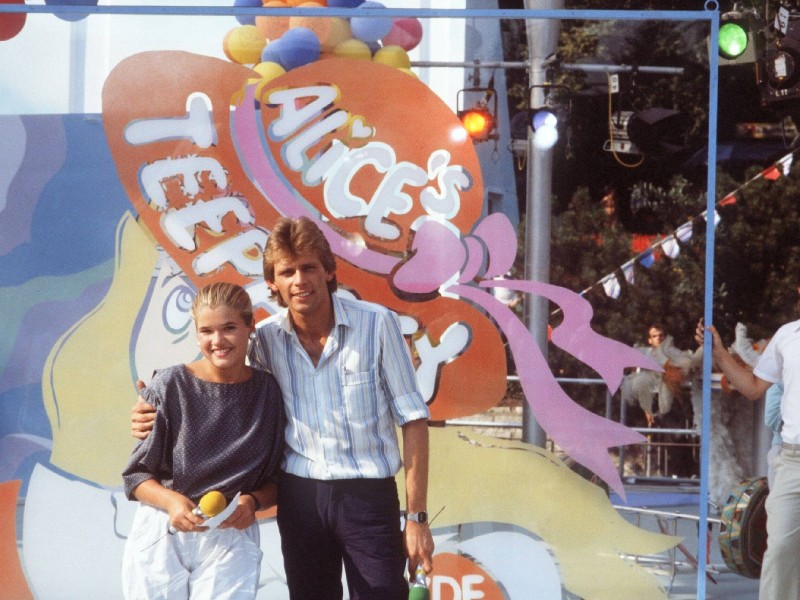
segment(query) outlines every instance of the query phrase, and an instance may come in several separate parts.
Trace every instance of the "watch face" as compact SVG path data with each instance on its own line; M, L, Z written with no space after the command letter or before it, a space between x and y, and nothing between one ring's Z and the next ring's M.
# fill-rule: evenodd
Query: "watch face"
M420 523L427 523L427 513L423 511L416 513L409 513L407 516L408 520L411 520Z

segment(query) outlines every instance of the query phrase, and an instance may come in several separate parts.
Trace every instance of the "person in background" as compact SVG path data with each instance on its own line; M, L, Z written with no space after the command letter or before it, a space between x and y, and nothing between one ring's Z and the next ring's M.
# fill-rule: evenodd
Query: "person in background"
M776 383L769 388L765 395L765 407L764 422L773 435L771 442L771 446L767 454L767 458L768 474L767 475L769 488L772 489L774 485L774 477L775 473L774 462L781 449L782 440L781 437L781 431L783 423L781 416L781 401L783 393L783 387L782 383Z
M135 447L123 474L126 496L140 501L124 551L123 566L124 595L126 599L184 598L216 600L256 598L262 556L255 510L275 503L276 489L275 481L283 451L285 421L281 393L273 375L246 365L249 336L254 329L252 304L246 291L236 284L215 283L200 289L191 308L202 358L190 363L159 370L141 396L156 409L152 433ZM211 491L220 493L228 503L239 494L235 511L215 530L203 526L204 519L193 512L202 496Z
M781 450L774 460L774 482L766 501L767 523L767 548L763 558L759 589L759 600L800 600L800 562L796 559L800 552L800 319L781 326L767 345L753 370L736 360L723 344L714 326L704 327L702 319L698 324L695 335L696 341L702 345L706 331L712 338L712 359L735 388L746 397L754 401L762 397L773 384L782 382L784 387L781 403L781 416L783 423L781 430Z
M663 326L657 323L653 323L648 329L648 345L654 349L659 347L662 343L666 337L665 331Z
M429 411L419 391L409 349L403 337L397 315L383 306L336 296L336 259L320 228L310 219L280 218L270 233L263 259L265 281L283 309L258 326L250 350L250 363L271 370L281 387L287 416L286 449L278 496L278 520L288 588L292 600L342 600L342 565L345 571L351 600L406 600L409 591L404 571L407 556L409 573L414 573L418 565L431 572L434 544L427 520L428 426ZM399 528L400 504L394 477L403 465L405 472L405 528ZM146 407L136 405L133 417L134 435L141 436L147 427ZM397 440L396 425L403 431L402 456Z

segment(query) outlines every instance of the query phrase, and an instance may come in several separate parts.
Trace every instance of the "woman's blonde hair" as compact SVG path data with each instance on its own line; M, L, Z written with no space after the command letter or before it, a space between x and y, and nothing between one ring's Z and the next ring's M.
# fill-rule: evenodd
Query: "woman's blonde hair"
M191 311L193 319L196 321L199 310L204 307L211 308L228 307L238 312L247 326L252 325L254 316L252 302L247 292L240 285L224 282L216 282L202 287L198 292L193 302Z

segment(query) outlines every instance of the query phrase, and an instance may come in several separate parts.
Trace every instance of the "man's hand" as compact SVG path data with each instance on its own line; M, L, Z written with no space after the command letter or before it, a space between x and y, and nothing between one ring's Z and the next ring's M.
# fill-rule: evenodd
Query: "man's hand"
M712 351L723 348L723 344L718 332L714 326L705 327L702 317L698 322L695 333L695 340L701 348L704 344L704 334L706 330L712 335Z
M139 440L143 440L147 438L152 430L156 411L155 407L145 402L141 395L140 395L131 411L131 431L133 436ZM143 381L137 380L137 389L140 391L144 389L145 385Z
M704 334L707 330L711 335L712 341L711 354L713 367L718 367L719 360L724 360L727 352L717 330L713 325L705 326L702 317L698 322L695 333L695 340L702 349L704 342Z
M434 548L434 544L431 531L428 524L421 524L414 521L406 521L406 525L404 531L404 540L405 550L408 557L408 564L409 574L413 577L415 571L418 565L422 566L427 575L432 571L432 557Z
M705 332L704 319L700 318L697 324L694 337L696 342L701 348L704 344L704 334Z

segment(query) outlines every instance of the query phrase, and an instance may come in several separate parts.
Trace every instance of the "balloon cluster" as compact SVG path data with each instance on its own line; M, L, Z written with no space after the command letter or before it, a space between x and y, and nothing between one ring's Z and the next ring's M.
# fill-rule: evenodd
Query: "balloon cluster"
M223 42L223 51L231 61L245 65L252 65L261 77L260 81L264 83L288 71L321 59L336 57L369 60L399 69L413 75L408 52L419 44L422 36L422 25L417 18L397 18L354 15L350 18L259 14L255 16L237 16L240 25L227 33ZM365 8L386 8L383 4L369 0L235 0L235 6L274 8Z

